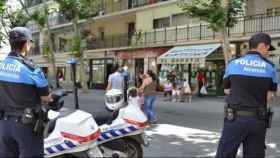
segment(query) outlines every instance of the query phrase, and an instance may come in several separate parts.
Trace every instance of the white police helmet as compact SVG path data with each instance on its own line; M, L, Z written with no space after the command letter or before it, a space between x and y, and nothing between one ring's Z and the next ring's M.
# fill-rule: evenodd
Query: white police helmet
M104 100L105 98L105 103L106 107L110 110L117 110L123 106L124 101L124 97L122 91L117 89L112 89L107 92L106 92L105 96Z

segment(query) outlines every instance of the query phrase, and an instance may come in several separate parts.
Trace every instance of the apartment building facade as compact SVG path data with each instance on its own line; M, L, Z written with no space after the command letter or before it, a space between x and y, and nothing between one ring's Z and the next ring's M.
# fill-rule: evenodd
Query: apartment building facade
M220 35L209 29L207 24L197 19L190 18L183 14L181 9L177 6L177 0L103 0L98 16L94 17L94 26L89 28L82 19L81 22L81 32L83 36L83 49L85 50L86 66L88 78L92 87L105 87L110 69L113 63L117 62L121 65L125 65L129 67L130 76L133 81L137 82L138 74L149 69L153 70L164 76L163 65L158 58L169 50L178 46L188 46L220 43ZM246 17L240 17L236 26L229 31L230 40L233 45L233 54L241 54L248 49L247 42L246 42L251 35L257 32L266 32L272 35L274 45L280 47L280 33L280 16L277 8L280 7L280 3L275 0L246 0ZM69 66L66 64L66 60L71 57L71 42L73 31L72 25L62 15L54 14L50 19L52 31L52 37L56 44L54 47L56 59L56 65L64 74L66 82L70 80ZM28 25L33 31L36 46L31 57L35 61L46 71L50 67L47 58L40 54L41 50L43 33L39 31L33 24ZM213 73L220 71L217 69L223 68L223 59L221 49L218 49L209 62L203 65L207 70L209 78L215 82L219 82L221 74ZM187 63L183 65L176 64L176 59L172 65L178 70L185 72L182 76L188 76L192 79L194 79L195 72L201 64L197 64ZM29 8L31 10L41 5L41 1L28 0ZM272 59L279 65L278 51L274 51L275 56ZM57 5L51 0L50 0L49 5ZM192 72L189 71L192 66Z

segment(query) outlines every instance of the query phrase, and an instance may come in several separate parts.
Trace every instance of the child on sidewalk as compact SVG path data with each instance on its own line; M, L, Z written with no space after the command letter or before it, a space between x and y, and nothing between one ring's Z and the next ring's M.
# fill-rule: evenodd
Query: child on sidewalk
M172 94L172 100L175 102L179 101L180 97L180 92L181 94L179 86L175 83L173 83Z
M164 85L164 95L165 99L166 97L168 98L163 101L171 101L172 99L172 84L169 79Z
M181 102L185 102L186 98L187 96L188 98L188 102L191 103L192 97L192 93L191 88L189 84L188 80L184 79L184 81L182 91L182 95Z

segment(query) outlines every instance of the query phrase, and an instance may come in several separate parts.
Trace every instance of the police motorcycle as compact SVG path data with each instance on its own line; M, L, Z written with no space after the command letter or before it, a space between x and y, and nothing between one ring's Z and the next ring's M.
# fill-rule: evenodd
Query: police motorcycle
M103 157L102 154L97 146L98 141L97 141L100 135L100 129L93 118L92 114L86 112L79 109L78 96L78 90L76 80L76 67L77 61L73 58L66 62L71 65L72 72L72 76L74 80L73 84L73 90L68 90L68 91L61 89L53 90L51 94L53 100L47 108L43 110L47 113L47 122L44 131L44 157L50 158L55 157L55 158L80 157L90 158L97 157ZM67 94L74 92L75 109L71 109L63 108L64 98Z
M147 118L141 109L139 103L139 98L137 95L137 88L132 88L128 90L128 104L124 106L124 99L122 91L114 89L111 90L106 93L104 98L106 107L101 111L94 113L95 119L101 130L101 134L98 139L98 145L104 157L143 157L143 146L148 146L148 142L145 137L144 132L147 127Z
M47 114L48 120L44 132L44 157L54 157L58 158L63 157L86 157L90 158L95 157L102 157L101 153L97 146L97 140L100 135L100 130L93 117L91 114L81 110L63 108L64 97L68 94L64 90L60 89L52 92L51 94L54 101L47 107L49 108L44 110Z

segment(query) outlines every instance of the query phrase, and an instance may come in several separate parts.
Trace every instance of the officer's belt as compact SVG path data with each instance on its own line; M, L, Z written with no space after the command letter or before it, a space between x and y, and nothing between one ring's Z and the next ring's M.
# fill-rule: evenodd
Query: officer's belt
M22 113L20 114L21 113L7 112L1 112L0 115L0 120L3 119L12 118L16 118L20 119L22 117Z
M236 111L252 112L265 111L266 107L266 106L253 107L240 105L234 105L228 104L228 107L234 109Z
M237 116L258 116L258 113L255 111L236 111Z

